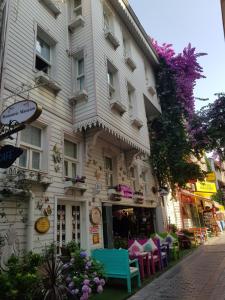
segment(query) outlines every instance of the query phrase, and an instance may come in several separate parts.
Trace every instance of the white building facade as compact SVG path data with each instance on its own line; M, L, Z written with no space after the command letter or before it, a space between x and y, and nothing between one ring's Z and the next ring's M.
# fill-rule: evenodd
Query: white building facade
M49 0L10 0L5 2L8 15L4 46L4 57L1 61L2 69L1 92L1 110L18 101L29 99L34 101L42 107L42 114L37 120L15 135L13 140L3 140L1 145L11 143L24 149L23 153L13 166L7 169L1 169L0 227L3 235L10 229L14 244L22 250L39 250L51 242L56 242L59 250L67 241L75 240L85 249L112 246L113 207L138 209L144 214L145 209L151 210L152 223L155 223L154 210L158 203L158 197L156 185L149 163L150 147L147 122L160 113L160 106L155 89L154 73L158 63L157 57L147 36L129 5L125 1L119 0L104 1L100 0L69 0L64 2ZM37 222L41 217L49 221L50 227L44 234L37 230ZM127 187L137 192L128 196Z

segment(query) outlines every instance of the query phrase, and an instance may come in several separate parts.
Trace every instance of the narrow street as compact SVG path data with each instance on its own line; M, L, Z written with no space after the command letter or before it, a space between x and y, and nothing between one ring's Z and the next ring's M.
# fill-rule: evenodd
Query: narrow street
M193 253L188 256L175 266L134 295L128 300L162 300L166 299L193 300L221 300L225 299L225 233L220 236L210 239L205 245L201 246Z

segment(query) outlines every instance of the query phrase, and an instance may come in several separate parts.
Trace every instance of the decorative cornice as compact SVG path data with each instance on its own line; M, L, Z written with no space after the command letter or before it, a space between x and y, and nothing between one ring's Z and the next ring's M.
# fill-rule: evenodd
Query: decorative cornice
M92 128L97 127L101 128L125 142L134 148L139 150L141 152L150 155L150 149L139 143L125 134L120 131L122 130L120 130L109 124L109 123L97 116L94 117L80 122L79 122L74 125L74 130L75 132L85 130Z

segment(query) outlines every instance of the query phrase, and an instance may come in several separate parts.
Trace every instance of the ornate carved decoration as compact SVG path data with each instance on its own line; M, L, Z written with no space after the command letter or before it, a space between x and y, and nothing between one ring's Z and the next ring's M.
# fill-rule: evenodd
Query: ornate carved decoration
M54 168L56 173L59 172L60 168L60 166L62 159L61 153L59 148L57 144L55 144L53 148L53 152L52 156L54 164Z
M93 136L91 141L87 143L86 144L86 162L88 165L91 161L93 157L93 152L95 145L96 147L97 140L99 136L102 132L102 130L100 130L96 132Z

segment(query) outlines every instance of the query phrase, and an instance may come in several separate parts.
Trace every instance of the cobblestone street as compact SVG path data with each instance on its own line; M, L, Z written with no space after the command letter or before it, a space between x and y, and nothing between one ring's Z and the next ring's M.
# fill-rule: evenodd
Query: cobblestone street
M161 276L145 287L128 300L162 300L166 299L193 300L221 300L225 299L225 233L220 236L210 239L204 246L200 246L196 251L184 259L174 267L169 270Z

